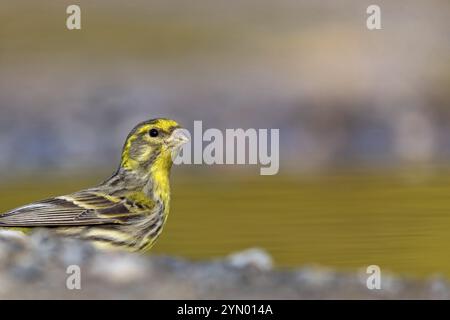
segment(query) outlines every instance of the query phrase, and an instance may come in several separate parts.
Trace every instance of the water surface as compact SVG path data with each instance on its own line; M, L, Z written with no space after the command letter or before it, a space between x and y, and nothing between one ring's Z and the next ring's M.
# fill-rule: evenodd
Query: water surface
M173 178L171 214L163 234L152 251L159 254L172 254L194 259L207 259L224 256L232 252L252 247L263 247L272 254L278 266L291 267L308 264L316 264L343 269L362 268L371 264L377 264L383 269L414 276L426 276L442 274L450 278L450 257L448 250L450 238L450 171L441 171L426 174L389 172L381 173L367 173L355 172L273 177L246 175L242 176L225 174L209 175L175 174ZM43 179L35 176L30 178L7 182L0 186L0 211L46 197L74 191L95 184L100 179L77 177L56 177Z

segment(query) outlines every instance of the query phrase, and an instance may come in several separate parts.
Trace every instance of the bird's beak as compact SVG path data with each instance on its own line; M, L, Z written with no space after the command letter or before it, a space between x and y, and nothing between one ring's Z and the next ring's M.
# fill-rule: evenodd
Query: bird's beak
M185 129L178 128L173 131L171 135L167 140L167 142L170 146L175 147L179 147L184 144L190 141L190 139Z

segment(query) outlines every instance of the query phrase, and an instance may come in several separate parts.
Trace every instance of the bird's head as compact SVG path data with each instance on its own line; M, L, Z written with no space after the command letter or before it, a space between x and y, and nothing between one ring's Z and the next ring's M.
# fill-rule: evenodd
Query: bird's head
M137 171L144 171L148 172L157 169L159 173L169 172L174 158L183 144L189 141L188 136L183 131L178 123L173 120L160 118L143 122L137 125L129 134L125 143L122 153L121 167L128 170Z

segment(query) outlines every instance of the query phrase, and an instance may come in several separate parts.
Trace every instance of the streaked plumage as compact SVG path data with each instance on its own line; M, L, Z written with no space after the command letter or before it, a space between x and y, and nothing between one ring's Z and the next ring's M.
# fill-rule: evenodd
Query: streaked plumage
M140 124L133 129L127 138L122 153L122 160L119 168L113 176L98 186L68 195L53 198L37 202L21 207L0 215L0 228L32 228L41 227L48 228L61 235L88 240L101 247L122 247L134 251L139 251L149 249L161 232L168 215L170 203L170 193L169 176L172 163L172 158L187 139L176 122L168 119L154 119Z

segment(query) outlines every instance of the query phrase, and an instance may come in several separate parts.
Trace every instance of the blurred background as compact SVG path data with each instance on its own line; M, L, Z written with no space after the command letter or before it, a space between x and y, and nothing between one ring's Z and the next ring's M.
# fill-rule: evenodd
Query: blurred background
M376 1L382 11L382 30L370 31L366 28L366 8L375 1L254 0L144 1L18 1L0 2L0 211L49 196L78 190L100 181L113 171L119 162L120 149L128 132L137 122L154 117L171 117L191 129L194 120L202 120L204 128L280 128L280 173L276 176L260 176L257 166L181 166L174 168L172 211L166 229L152 253L178 255L193 259L211 259L250 247L260 247L269 251L279 267L318 264L340 269L354 269L376 264L383 269L422 278L438 274L450 277L450 72L450 3L444 0ZM81 6L82 31L68 31L65 25L66 9L71 3Z

